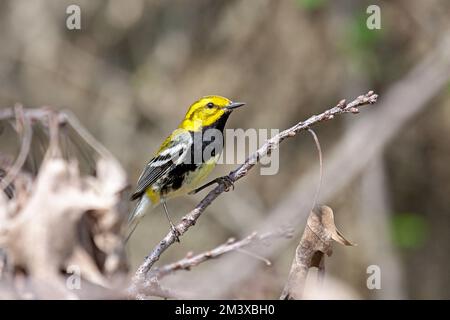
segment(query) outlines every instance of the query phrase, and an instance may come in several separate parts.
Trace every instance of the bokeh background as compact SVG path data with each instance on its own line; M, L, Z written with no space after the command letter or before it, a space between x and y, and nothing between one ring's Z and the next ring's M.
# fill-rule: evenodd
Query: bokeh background
M336 104L342 98L352 98L371 89L380 94L379 105L364 109L359 116L345 116L315 127L322 144L325 165L321 201L334 208L337 227L359 246L351 248L336 246L333 256L326 260L327 275L333 288L316 297L450 299L450 165L450 47L448 39L450 24L450 3L444 0L414 1L301 0L157 1L132 0L120 1L13 0L0 2L0 107L9 107L19 102L28 107L47 106L71 110L81 121L123 164L133 186L143 166L171 130L177 126L190 103L206 94L220 94L249 104L229 119L228 128L284 128ZM196 226L163 256L160 263L175 261L185 256L188 251L199 252L213 248L230 237L241 238L273 221L302 230L317 182L317 153L310 136L303 134L285 142L280 149L280 170L276 176L260 176L257 169L237 183L235 192L226 193L209 207ZM171 285L202 297L277 298L284 284L299 236L279 241L276 247L261 249L261 254L272 261L272 267L238 251L189 271L181 272L167 280ZM157 208L146 217L131 240L128 248L132 271L169 229L161 209ZM173 218L178 219L201 199L202 194L173 200L169 205ZM66 9L71 3L81 6L81 30L67 30ZM368 30L366 7L376 3L381 9L381 30ZM378 265L381 271L381 290L369 290L366 285L368 265ZM219 165L213 176L224 174L236 166ZM0 147L6 149L11 142L0 136Z

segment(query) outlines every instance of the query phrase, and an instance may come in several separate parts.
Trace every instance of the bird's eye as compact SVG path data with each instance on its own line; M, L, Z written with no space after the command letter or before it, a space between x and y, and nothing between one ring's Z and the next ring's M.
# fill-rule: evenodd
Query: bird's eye
M207 105L207 107L211 109L212 108L214 107L214 104L211 102L210 101Z

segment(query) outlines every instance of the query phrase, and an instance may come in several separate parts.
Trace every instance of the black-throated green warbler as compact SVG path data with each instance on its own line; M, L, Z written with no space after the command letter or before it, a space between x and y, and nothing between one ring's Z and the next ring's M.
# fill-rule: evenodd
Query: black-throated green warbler
M178 233L170 219L165 201L166 199L203 189L204 186L196 189L211 172L218 160L223 148L223 131L227 120L233 110L245 104L240 102L233 102L226 98L212 95L203 97L191 105L179 127L172 132L168 138L164 141L155 155L146 165L138 181L136 189L132 195L131 200L139 199L129 218L130 228L128 239L140 220L144 216L146 209L150 203L154 206L162 203L167 217L178 241ZM220 136L220 141L211 138L215 134L208 134L208 130L218 132ZM213 184L217 179L208 184Z

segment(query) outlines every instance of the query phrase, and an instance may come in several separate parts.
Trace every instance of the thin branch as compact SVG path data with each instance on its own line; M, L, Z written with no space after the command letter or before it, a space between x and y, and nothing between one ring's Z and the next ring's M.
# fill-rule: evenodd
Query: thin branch
M321 122L332 119L338 115L349 113L355 114L359 112L359 107L375 103L378 97L372 90L366 94L358 97L354 100L347 104L345 100L341 100L336 106L318 115L315 115L303 122L298 123L292 127L281 132L265 142L258 150L247 158L245 162L236 169L229 173L228 177L234 182L246 176L259 160L270 153L274 149L278 147L280 143L287 138L292 137L301 131L307 130L312 126ZM182 236L189 228L193 226L204 211L219 195L226 191L226 185L220 184L207 194L203 199L193 210L186 214L176 226L179 236ZM164 252L175 242L176 236L171 229L168 234L160 241L145 259L136 272L133 281L135 284L144 280L147 273Z
M318 138L316 134L313 130L309 128L308 131L312 136L316 146L317 152L318 150L319 170L319 176L318 183L315 194L314 193L313 203L311 209L312 210L313 210L317 203L318 198L319 196L322 183L323 175L323 161L322 150L319 139Z
M341 191L362 172L367 169L368 164L383 153L387 145L402 132L414 118L426 112L433 112L435 104L429 102L447 88L450 78L450 30L446 30L445 36L437 41L438 45L400 79L391 85L389 89L383 95L383 100L378 103L375 110L354 122L346 130L331 150L323 169L327 177L327 183L322 186L320 197L321 202L327 201ZM317 168L315 167L307 171L284 192L277 205L266 214L265 219L252 226L252 230L268 230L282 221L287 221L293 226L303 225L309 212L310 201L314 195L314 188L311 183L315 176ZM195 281L195 290L197 294L202 293L205 289L209 289L209 298L220 298L234 287L252 275L258 265L253 261L249 261L244 265L242 257L235 255L202 273L201 281ZM264 252L268 256L274 256L286 248L286 242L275 242ZM211 287L210 282L219 278L227 280L221 282L220 286ZM193 282L190 278L184 278L183 285L191 286ZM251 205L246 203L245 199L241 199L240 205L246 207L245 211ZM239 273L234 272L239 267Z
M253 258L257 260L259 260L265 263L267 267L272 265L272 262L268 259L260 255L253 252L249 251L245 249L237 249L236 251Z
M32 129L30 123L30 121L27 116L25 116L23 108L21 105L17 105L12 109L10 110L12 115L16 120L16 129L22 137L21 142L21 146L18 157L3 179L0 180L0 190L5 190L13 181L17 175L27 159L31 144L32 136Z
M79 121L69 110L66 110L62 113L65 121L71 125L71 126L80 137L92 148L103 158L111 160L117 162L117 161L110 151L94 138Z
M44 122L48 119L50 114L55 112L52 108L48 107L40 107L42 108L28 109L24 109L24 113L30 121L39 121ZM15 119L16 115L14 108L7 108L0 110L0 120ZM65 118L64 113L58 112L58 120L60 124L65 123Z
M132 296L137 300L146 300L151 297L158 297L166 299L193 299L188 293L184 292L176 291L162 286L157 279L153 278L143 284L143 285L139 286L138 291L139 292Z
M191 268L211 259L216 258L232 251L238 251L245 247L266 241L273 238L284 237L288 238L292 236L292 232L289 230L283 230L281 229L275 232L269 232L259 235L255 232L241 240L237 241L233 238L231 238L225 243L211 250L193 256L189 256L176 262L157 268L149 273L149 277L155 277L159 279L173 272L180 270L190 270Z
M65 124L69 124L82 139L103 158L110 159L115 159L109 150L108 150L89 133L72 113L70 110L58 111L51 107L45 106L44 107L32 109L27 109L23 110L24 116L32 122L39 121L50 128L49 119L54 119L55 122L61 126ZM14 108L8 108L0 110L0 120L16 119L16 113Z

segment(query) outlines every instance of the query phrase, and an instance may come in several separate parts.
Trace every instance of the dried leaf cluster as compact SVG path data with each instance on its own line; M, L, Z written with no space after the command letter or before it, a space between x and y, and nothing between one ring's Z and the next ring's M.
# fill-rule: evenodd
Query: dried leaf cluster
M10 295L19 298L78 298L83 295L83 284L93 285L99 288L107 288L117 285L110 280L118 281L117 275L125 272L127 268L123 247L121 229L127 208L122 204L122 192L127 185L126 173L110 155L101 154L95 165L95 175L81 173L76 158L64 159L58 141L59 127L71 125L70 120L56 121L59 115L51 111L45 111L35 119L28 118L27 112L22 113L24 122L29 124L31 130L31 123L35 120L47 126L49 134L50 144L36 176L20 169L8 187L13 192L0 192L0 245L6 257L1 273L0 286L7 284L11 288ZM73 273L81 278L80 292L66 285ZM4 172L11 172L11 167L4 167Z

